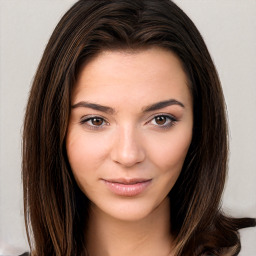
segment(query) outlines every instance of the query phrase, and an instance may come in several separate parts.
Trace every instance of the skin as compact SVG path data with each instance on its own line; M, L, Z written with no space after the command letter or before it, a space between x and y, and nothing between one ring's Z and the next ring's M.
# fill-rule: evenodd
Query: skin
M167 195L175 183L179 175L191 141L193 123L192 98L189 90L186 76L179 60L172 52L157 47L153 47L148 49L135 51L103 51L82 68L72 94L72 106L66 142L67 154L73 173L78 185L91 202L89 227L86 236L90 255L109 255L113 256L124 255L171 255L172 246L170 232L170 203ZM105 181L120 178L128 180L136 178L149 180L149 185L140 193L134 196L117 195L106 185ZM149 111L144 110L156 103L171 100L175 100L170 105ZM84 102L97 104L109 107L113 110L106 113L103 109L93 109L89 106L85 106Z

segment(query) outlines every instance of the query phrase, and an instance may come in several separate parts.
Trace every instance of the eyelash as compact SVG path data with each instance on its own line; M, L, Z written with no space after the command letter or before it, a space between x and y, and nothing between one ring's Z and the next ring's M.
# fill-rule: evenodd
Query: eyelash
M102 117L98 116L86 116L86 118L82 118L80 122L81 125L85 125L90 129L94 130L98 130L103 128L103 126L107 125L108 127L109 123ZM152 125L156 126L161 129L168 129L175 125L177 122L178 121L174 116L165 114L158 114L156 115L145 124L147 124L155 120L156 122L156 118L161 117L165 118L166 120L166 122L162 125L154 124ZM99 125L88 124L90 123L88 122L92 122L93 118L94 119L102 120L103 123Z
M161 117L165 118L166 120L166 121L163 125L153 124L156 126L160 128L161 129L168 129L175 125L178 121L177 118L176 118L172 115L162 114L158 114L154 116L153 117L149 122L146 123L149 123L153 121L154 121L156 122L156 118Z
M109 125L109 124L103 117L97 116L86 116L86 117L81 119L80 123L81 125L85 125L90 129L94 130L103 129L101 128L105 125ZM88 124L90 120L91 123L93 119L98 119L102 120L104 124L99 125L99 126L91 124Z

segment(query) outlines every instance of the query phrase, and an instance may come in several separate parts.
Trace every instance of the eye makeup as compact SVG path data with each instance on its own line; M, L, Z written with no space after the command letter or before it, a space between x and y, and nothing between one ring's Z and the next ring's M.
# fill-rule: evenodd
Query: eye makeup
M154 115L152 119L148 122L146 123L149 123L155 126L156 126L156 128L164 129L168 129L175 125L178 121L178 119L172 115L168 114L156 114L158 115Z
M163 129L168 129L175 125L178 121L178 119L172 115L168 114L166 114L160 113L162 114L157 114L153 116L150 120L145 123L145 125L149 124L156 127L156 128ZM79 123L84 126L85 126L90 129L95 130L103 129L105 126L109 126L110 124L105 118L97 115L88 115L83 117L82 117Z
M87 127L88 128L93 130L102 129L105 127L103 126L108 126L109 124L103 117L94 115L88 115L90 116L86 116L82 117L79 123L82 125Z

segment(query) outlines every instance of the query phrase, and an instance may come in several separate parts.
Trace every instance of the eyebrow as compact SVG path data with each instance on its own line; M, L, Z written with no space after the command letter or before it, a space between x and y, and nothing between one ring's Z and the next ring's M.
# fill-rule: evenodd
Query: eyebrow
M92 109L106 113L110 114L114 114L115 112L115 110L113 108L105 106L99 104L93 103L82 101L80 102L79 102L71 106L73 108L83 107Z
M168 100L162 101L146 106L142 108L142 112L144 112L144 113L153 111L161 109L165 107L173 105L177 105L183 108L185 108L184 104L174 99L170 99ZM116 112L113 108L106 106L94 103L87 102L85 101L81 101L71 106L72 109L80 107L88 108L106 113L111 114L117 113Z
M148 112L158 110L168 106L175 105L177 105L183 108L185 108L184 104L179 101L178 101L174 99L170 99L168 100L167 100L155 103L151 105L147 106L143 108L142 107L143 112Z

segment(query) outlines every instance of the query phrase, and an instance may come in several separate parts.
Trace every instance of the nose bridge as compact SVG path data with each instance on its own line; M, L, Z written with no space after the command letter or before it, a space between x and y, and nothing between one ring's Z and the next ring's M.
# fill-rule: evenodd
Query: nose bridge
M115 136L115 141L113 145L112 152L112 159L116 162L124 166L129 167L130 167L138 163L143 161L145 157L145 153L143 148L142 141L139 135L139 131L135 127L130 124L126 124L118 127L117 136Z

